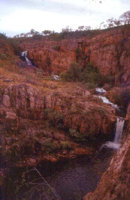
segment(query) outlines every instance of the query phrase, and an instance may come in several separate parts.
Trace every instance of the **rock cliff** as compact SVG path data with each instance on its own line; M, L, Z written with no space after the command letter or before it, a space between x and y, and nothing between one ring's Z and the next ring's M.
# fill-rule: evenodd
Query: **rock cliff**
M105 105L99 100L91 95L88 91L84 90L76 86L75 90L70 95L68 89L64 93L51 89L47 92L43 86L42 90L35 88L33 85L23 84L14 85L12 84L1 91L0 100L0 127L5 147L5 153L13 159L15 158L12 155L16 153L17 162L19 158L21 162L26 158L35 157L35 162L39 162L39 159L48 159L57 160L61 157L73 157L80 154L91 154L94 150L96 146L95 141L102 143L103 140L111 137L114 129L116 118L114 109L109 106ZM82 142L86 142L88 147L82 146ZM1 149L3 144L1 140Z
M116 86L120 83L125 84L130 83L130 76L129 78L130 71L129 67L130 59L130 52L129 48L130 38L129 36L130 28L129 26L123 27L119 27L111 30L103 31L99 32L93 36L87 36L80 39L73 39L69 40L66 39L58 41L33 40L22 42L21 45L23 48L29 50L29 55L30 59L34 62L36 66L43 69L45 73L52 74L50 73L59 74L68 69L71 63L78 62L82 68L86 63L90 63L99 69L100 73L104 76L108 76L109 79L112 79Z
M87 200L95 200L99 199L106 200L128 200L130 196L130 190L129 192L130 184L130 176L129 172L130 168L130 134L129 136L130 130L130 105L128 108L126 120L127 122L127 126L124 134L125 134L122 146L114 156L112 160L111 161L109 168L107 170L103 175L96 189L93 193L89 193L82 199Z
M112 138L115 127L116 119L116 110L109 105L103 103L99 98L95 97L85 84L77 82L54 81L47 77L43 77L43 75L54 74L59 74L67 70L72 62L77 62L82 69L86 63L91 63L98 68L100 72L104 77L109 76L114 80L114 83L117 87L108 92L108 95L116 104L118 100L113 98L113 94L115 95L120 89L120 83L124 87L129 84L129 65L130 61L129 36L129 27L120 27L112 30L102 31L94 36L84 37L80 39L53 41L46 39L36 40L32 38L21 39L21 46L24 50L28 50L28 56L37 68L27 66L16 54L14 47L5 39L0 40L0 107L0 157L2 161L0 167L5 168L9 166L35 166L43 160L48 160L55 162L64 158L73 158L79 155L92 155L103 142ZM100 199L104 200L111 199L115 200L120 199L128 199L128 183L127 174L129 165L128 161L129 157L129 135L119 151L114 157L109 168L103 176L95 192L87 195L84 200L93 200ZM126 120L129 123L129 113L130 107L129 105ZM37 69L43 69L39 75ZM128 106L129 97L127 94L127 104ZM129 132L129 124L126 131ZM121 91L119 96L123 96Z
M85 62L83 63L89 62L93 64L98 67L102 75L112 75L114 76L115 84L120 83L118 82L127 83L130 81L129 78L130 71L129 66L128 68L130 62L129 45L130 41L129 34L130 29L128 28L118 28L120 29L111 30L100 34L96 36L89 40L85 39L84 40L83 42L79 43L79 50L80 48L79 54L81 62Z

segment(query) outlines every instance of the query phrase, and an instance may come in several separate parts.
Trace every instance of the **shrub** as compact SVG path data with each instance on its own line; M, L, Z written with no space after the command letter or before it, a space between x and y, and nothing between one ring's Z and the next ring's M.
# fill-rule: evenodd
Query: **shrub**
M57 147L56 144L52 141L49 140L45 142L47 143L44 144L44 151L47 153L54 153L52 152L56 151Z
M81 68L78 63L73 63L70 65L70 69L65 73L61 75L62 78L68 81L80 81L91 84L96 86L97 83L99 85L101 83L102 77L97 67L96 67L89 63L88 62L84 68Z
M7 37L5 33L0 33L0 39L7 39Z
M67 150L71 150L72 148L71 149L71 144L67 141L62 141L61 144L61 146L63 150L66 149Z
M82 134L75 129L69 129L69 133L72 138L77 142L85 142L87 138L86 135Z
M98 68L89 63L87 64L86 65L83 70L81 76L81 80L85 82L96 84L96 83L100 84L101 78L101 74L99 72Z
M106 83L110 84L108 85L113 85L115 80L113 75L104 75L106 76L101 75L97 67L90 63L86 63L86 65L84 67L80 67L78 63L72 63L70 66L69 70L67 72L60 74L61 78L67 81L78 81L82 82L87 83L87 84L90 89L92 89L98 86L102 86Z
M77 63L72 63L70 66L69 70L65 73L62 73L61 78L62 78L68 81L79 81L80 79L81 73L81 69Z

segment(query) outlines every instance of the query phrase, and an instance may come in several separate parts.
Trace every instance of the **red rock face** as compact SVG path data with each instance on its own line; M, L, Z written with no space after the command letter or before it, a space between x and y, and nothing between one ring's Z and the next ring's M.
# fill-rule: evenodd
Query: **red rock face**
M122 146L121 147L112 159L109 167L106 171L102 176L100 181L95 191L87 194L83 199L84 200L95 200L99 199L106 200L129 200L129 197L130 177L129 171L130 167L130 134L129 136L130 130L130 103L127 110L126 121L126 127L124 131L125 132L124 136L125 135Z
M33 40L28 42L24 41L26 42L23 42L22 46L25 50L25 48L29 50L29 58L34 62L37 67L43 69L46 75L47 74L58 74L62 72L67 70L72 62L76 62L75 51L78 45L77 41L73 40L64 40L59 42L51 41L43 41L45 40L37 41Z
M70 63L75 62L75 55L74 51L69 50L65 49L56 50L52 48L53 49L48 49L43 47L41 50L30 50L29 53L29 57L34 61L35 65L42 69L48 74L53 74L51 73L59 74L64 71L65 71L69 68L70 64ZM54 47L55 49L55 46Z
M45 94L38 89L32 86L25 84L12 84L3 90L1 94L0 105L0 117L1 129L4 133L5 141L5 147L4 154L11 154L11 159L13 159L12 154L16 150L14 146L17 145L17 150L19 157L15 159L23 164L24 161L30 159L34 155L37 164L41 160L48 159L56 161L61 158L70 158L81 154L85 154L89 155L94 151L96 144L93 144L93 148L84 147L80 146L80 142L84 141L85 137L89 139L89 144L91 144L91 139L96 137L96 142L102 143L102 137L107 139L111 136L115 126L116 117L115 114L115 110L109 106L104 104L97 99L93 99L89 92L82 91L82 87L79 91L77 89L73 95L65 93L52 90ZM48 157L48 150L50 155L52 155ZM74 142L78 141L79 143Z
M113 75L115 78L115 82L116 84L120 82L125 83L129 83L130 65L130 51L129 47L130 39L129 35L130 31L130 27L123 27L119 28L106 31L102 32L99 34L91 38L89 37L79 39L63 40L57 42L53 41L46 41L42 40L40 41L36 41L32 40L23 42L22 45L25 48L29 50L29 56L33 61L37 67L44 69L45 72L50 74L51 73L58 74L62 72L67 70L72 62L79 62L81 66L85 65L88 62L92 63L94 66L98 67L101 74L106 75Z
M123 145L117 153L113 158L108 169L103 175L96 189L93 193L89 193L82 199L85 200L95 200L99 199L106 200L129 200L129 181L130 175L129 177L130 159L130 139L129 134Z
M125 30L119 29L114 29L116 30L109 31L101 34L97 36L88 41L84 41L81 47L82 48L84 49L84 54L87 58L83 61L86 62L88 61L98 67L102 75L114 75L115 77L115 82L119 80L118 79L122 72L122 75L121 77L123 82L127 82L129 77L129 69L130 59L129 46L130 40L129 33L130 29L123 29Z
M23 118L29 120L47 120L55 126L57 127L59 123L59 120L62 120L62 124L63 128L67 129L71 129L76 132L82 135L90 135L88 134L96 135L101 133L104 134L108 134L111 132L112 124L115 123L114 109L109 106L104 105L97 99L93 99L89 100L89 95L82 94L79 100L78 98L76 103L75 100L78 96L69 96L62 93L56 94L53 92L45 95L40 93L37 89L32 87L25 84L21 84L19 85L12 85L5 89L2 96L2 100L3 112L5 111L6 118L9 118L10 115L10 119L14 118ZM84 102L84 98L87 100ZM1 109L2 111L2 106ZM7 109L7 114L6 112ZM91 127L90 125L91 122Z

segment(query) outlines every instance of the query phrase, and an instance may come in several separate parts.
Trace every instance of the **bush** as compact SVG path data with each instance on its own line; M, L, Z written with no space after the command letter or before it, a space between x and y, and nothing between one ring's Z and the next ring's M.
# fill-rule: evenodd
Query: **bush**
M85 142L87 140L87 136L83 134L82 134L75 129L71 129L70 127L69 131L69 135L77 142Z
M82 73L81 76L81 80L85 82L97 84L99 84L101 80L101 74L99 72L98 68L93 66L92 64L88 63L84 68Z
M70 142L66 141L62 141L61 144L62 149L65 150L71 150L72 148Z
M49 140L45 142L47 143L44 144L44 151L47 153L51 153L55 152L57 148L56 144L52 141Z
M79 81L81 78L81 69L77 63L72 63L70 66L70 68L66 73L62 73L61 75L61 79L62 78L68 81Z
M85 63L87 64L83 67L80 67L78 63L72 63L70 66L69 70L66 72L61 74L61 78L62 78L67 81L78 81L82 82L87 83L88 87L91 89L92 89L98 86L102 87L105 83L109 83L107 84L112 85L114 84L114 76L112 75L104 75L106 76L101 75L97 67L90 63Z
M89 63L88 62L84 68L81 68L78 63L73 63L70 65L70 69L65 73L61 75L62 78L68 81L81 81L87 83L94 84L96 87L96 84L101 84L102 77L97 67L96 67Z
M0 39L7 39L7 38L6 34L2 33L0 33Z

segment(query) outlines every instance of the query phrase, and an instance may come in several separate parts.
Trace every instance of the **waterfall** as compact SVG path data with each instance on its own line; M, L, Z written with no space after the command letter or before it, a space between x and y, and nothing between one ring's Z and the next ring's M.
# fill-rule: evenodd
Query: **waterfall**
M121 141L123 131L124 123L125 122L124 118L120 117L117 117L116 130L115 134L114 143L120 143Z
M109 141L102 145L100 149L101 151L103 148L107 148L118 149L120 148L120 144L122 136L124 124L125 121L124 118L120 117L117 117L116 128L114 140L113 142Z
M24 57L25 61L26 61L27 65L32 65L31 61L29 60L27 56L28 52L26 51L25 51L21 53L21 56Z

